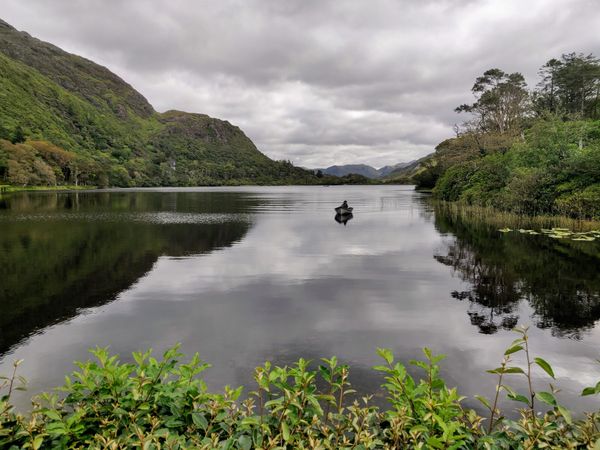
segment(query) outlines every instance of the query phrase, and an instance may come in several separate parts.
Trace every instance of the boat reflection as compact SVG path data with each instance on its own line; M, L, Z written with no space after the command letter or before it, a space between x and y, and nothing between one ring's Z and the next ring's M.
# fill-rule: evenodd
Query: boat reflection
M353 218L353 214L351 213L347 214L336 214L334 220L335 218L335 221L346 226L348 221L349 221Z

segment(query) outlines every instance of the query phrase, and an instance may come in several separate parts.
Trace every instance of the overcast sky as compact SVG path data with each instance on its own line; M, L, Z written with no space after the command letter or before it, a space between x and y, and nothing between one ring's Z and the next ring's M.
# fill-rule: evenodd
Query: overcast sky
M415 159L431 152L437 143L453 134L452 126L464 119L452 111L456 105L472 100L470 89L476 76L491 67L523 72L531 86L536 84L536 70L549 58L573 51L600 54L600 0L366 0L362 1L288 0L1 0L0 16L17 28L108 67L140 91L158 111L173 109L204 113L227 120L241 127L263 152L275 159L289 159L299 166L322 167L334 164L363 163L379 166Z

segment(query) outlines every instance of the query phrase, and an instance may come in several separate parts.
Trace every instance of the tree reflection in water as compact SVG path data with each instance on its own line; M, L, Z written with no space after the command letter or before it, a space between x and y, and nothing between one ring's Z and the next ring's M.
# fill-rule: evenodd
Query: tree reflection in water
M454 235L454 239L445 249L443 253L434 256L437 261L452 268L471 287L467 290L450 292L451 297L461 301L468 301L470 321L483 333L492 334L501 329L512 329L521 319L518 314L520 302L527 301L533 310L532 322L538 327L551 329L553 335L581 339L584 331L592 328L600 316L600 245L595 242L575 242L567 240L554 240L544 236L533 236L516 233L500 234L496 229L463 217L453 217L440 208L435 209L435 226L441 233Z
M0 208L5 210L0 222L0 347L0 356L27 337L47 327L67 320L79 314L86 308L101 306L111 301L151 270L159 256L181 257L209 253L217 249L229 246L243 238L252 224L233 214L242 211L240 194L175 193L129 192L75 193L30 194L22 193L0 200ZM207 216L208 211L218 211L216 216Z

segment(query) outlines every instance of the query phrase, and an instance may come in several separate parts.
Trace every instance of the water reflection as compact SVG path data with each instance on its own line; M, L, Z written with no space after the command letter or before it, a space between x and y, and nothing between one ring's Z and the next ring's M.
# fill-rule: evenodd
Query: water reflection
M529 317L521 318L518 313L520 302L525 301L533 308L533 323L540 328L549 328L554 335L580 339L585 331L593 327L600 315L600 247L595 243L583 243L564 240L558 241L542 236L531 236L514 233L507 235L485 225L453 216L438 207L436 211L435 226L440 232L453 234L457 238L447 245L443 253L434 256L437 261L452 268L465 281L469 283L469 289L450 292L453 298L470 303L468 314L472 324L478 327L482 333L491 334L501 329L511 329L520 321L531 321Z
M334 218L336 222L337 222L346 226L349 221L353 219L353 217L354 217L352 213L348 214L343 214L345 215L340 214L336 214Z
M2 255L2 275L12 277L11 285L0 284L4 304L1 331L10 350L0 355L0 374L7 373L14 358L23 359L22 374L30 380L30 390L20 405L26 405L31 394L60 384L73 361L87 358L90 346L108 346L125 358L129 352L151 347L159 352L179 341L185 353L197 352L213 365L204 378L211 388L252 383L252 369L266 360L282 365L301 357L316 359L335 355L353 367L353 381L360 392L375 392L383 379L369 368L379 362L374 349L388 346L403 360L420 357L423 345L448 356L443 365L443 375L465 395L492 393L494 380L484 375L486 369L496 367L506 345L514 338L502 329L502 318L517 316L522 324L540 316L508 288L523 294L518 265L508 272L501 264L491 264L497 243L485 243L496 236L473 233L474 244L465 247L470 231L438 218L411 187L383 186L328 187L304 187L199 189L111 192L59 195L38 194L9 197L0 213L1 247L9 249L10 257ZM553 364L562 388L577 390L598 380L595 364L600 334L589 321L582 340L558 339L546 328L533 328L531 338ZM345 228L331 220L331 211L345 197L361 215ZM431 257L437 253L449 264L477 266L478 275L463 280ZM498 325L494 335L481 334L470 323L468 312L478 312L482 319L472 314L473 321ZM598 276L582 266L580 280L591 282ZM573 252L570 265L592 261ZM488 280L475 289L472 278ZM465 301L448 301L449 291ZM532 284L530 291L537 293L546 287ZM11 335L10 327L21 328L22 332ZM554 252L543 258L563 258ZM566 403L580 411L588 407ZM27 317L37 318L24 327Z
M189 199L182 205L176 198L139 193L129 195L105 193L94 195L80 193L37 195L25 193L2 200L1 206L9 213L2 216L0 239L0 303L2 310L0 317L0 354L38 330L73 317L84 308L96 307L107 303L149 271L161 254L174 257L206 253L232 244L242 238L251 225L237 216L221 215L221 220L214 220L214 214L203 214L195 208L194 221L185 212ZM123 220L118 211L126 211L141 220ZM159 208L165 209L166 205L177 205L175 213L157 212ZM212 202L199 202L207 210L214 211L217 205ZM217 210L227 211L227 202L220 200ZM68 213L74 209L80 214ZM87 210L90 214L82 215Z

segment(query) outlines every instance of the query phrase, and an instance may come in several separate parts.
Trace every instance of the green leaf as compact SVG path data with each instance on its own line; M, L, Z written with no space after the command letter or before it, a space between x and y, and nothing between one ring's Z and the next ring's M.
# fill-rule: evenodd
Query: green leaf
M551 406L557 406L557 402L556 399L552 393L543 391L544 392L538 392L535 394L536 398L537 398L543 402Z
M62 419L62 417L57 411L53 410L47 410L43 413L49 418L56 421L61 421Z
M261 423L260 422L257 418L258 417L252 416L254 417L247 417L241 420L240 424L243 426L249 427L250 426L257 426Z
M569 425L573 423L572 418L570 411L564 407L560 405L557 405L557 408L560 413L565 419L565 420Z
M535 358L534 359L535 363L540 367L550 376L554 379L555 377L553 370L549 363L547 363L544 359L537 357Z
M33 441L32 446L33 450L38 450L43 442L44 438L43 436L37 436Z
M284 421L283 423L282 421L282 432L284 441L288 442L290 437L290 432L288 424Z
M165 438L169 436L169 430L166 428L161 428L152 433L154 436L158 437Z
M510 393L506 396L511 400L521 402L529 405L529 399L523 395L522 394L514 393Z
M387 363L391 365L394 359L393 354L390 349L380 348L377 349L377 354L384 359Z
M441 361L445 359L446 357L446 355L442 354L441 354L434 356L432 359L432 363L435 364L436 364Z
M441 440L434 436L432 436L428 438L427 443L430 448L434 448L443 449L445 446L443 442Z
M427 359L431 360L432 356L431 350L429 348L425 347L422 350L425 355L427 358Z
M581 394L581 396L586 396L593 395L597 393L595 388L593 387L587 387L585 388L584 388Z
M201 413L195 413L192 415L192 419L194 424L195 425L202 430L206 430L207 426L208 426L208 422L204 415Z
M492 408L487 398L484 397L480 395L475 395L475 398L478 400L485 406L489 409L491 410Z
M510 347L504 352L504 355L509 355L520 351L524 349L523 348L521 345L514 345Z
M495 374L524 374L524 372L521 368L517 367L500 367L493 369L485 371L488 373Z
M243 450L250 450L250 449L252 445L252 440L249 436L245 435L241 435L238 439L239 448Z
M426 432L429 430L423 425L416 425L410 429L410 433L413 434Z

